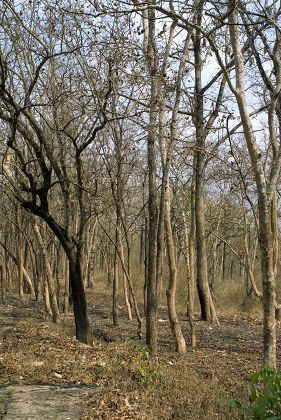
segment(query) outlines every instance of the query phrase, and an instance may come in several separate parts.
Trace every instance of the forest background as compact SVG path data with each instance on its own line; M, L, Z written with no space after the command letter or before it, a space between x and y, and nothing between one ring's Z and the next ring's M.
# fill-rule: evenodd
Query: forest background
M86 289L103 290L112 297L112 319L115 326L119 325L121 308L125 308L128 320L137 319L136 332L140 339L144 335L150 354L158 354L158 309L166 306L175 351L186 353L186 344L196 347L196 316L218 326L220 315L254 310L263 312L263 364L276 366L276 322L281 314L275 289L279 286L279 208L281 155L280 140L281 109L280 104L281 72L280 7L277 2L237 1L115 1L95 2L12 1L3 0L0 7L0 61L1 235L1 275L2 299L17 289L22 300L25 294L38 301L43 297L47 311L56 323L73 304L77 340L92 345L95 326L89 324ZM188 339L183 332L178 312L187 314L190 327Z

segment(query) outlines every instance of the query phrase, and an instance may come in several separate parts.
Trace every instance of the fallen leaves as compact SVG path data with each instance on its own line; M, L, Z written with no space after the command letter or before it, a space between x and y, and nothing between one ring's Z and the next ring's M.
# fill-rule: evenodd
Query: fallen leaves
M245 384L248 372L255 370L260 361L261 349L261 327L258 320L252 319L248 322L237 317L222 320L220 328L210 328L208 324L201 322L196 323L198 346L183 355L172 353L173 344L164 310L159 324L160 342L160 351L157 359L157 369L164 372L163 381L139 383L131 373L138 369L134 355L134 348L136 344L135 321L129 322L123 317L118 328L113 328L110 321L95 313L91 323L100 334L101 338L96 340L94 347L84 346L73 337L73 317L69 315L63 319L60 325L56 325L46 320L43 312L38 312L33 308L19 308L16 300L11 307L4 306L0 315L0 325L10 325L5 329L3 340L0 333L0 386L21 382L25 384L36 383L93 385L99 390L95 398L83 400L85 411L84 419L125 420L134 419L151 420L155 418L170 419L175 412L178 418L203 419L208 405L209 418L229 419L227 409L220 406L218 402L221 397L236 392L241 384ZM188 322L183 321L183 330L188 342L190 333ZM155 367L156 362L150 359L150 363ZM105 341L103 337L110 337L111 341ZM102 306L107 304L102 299Z

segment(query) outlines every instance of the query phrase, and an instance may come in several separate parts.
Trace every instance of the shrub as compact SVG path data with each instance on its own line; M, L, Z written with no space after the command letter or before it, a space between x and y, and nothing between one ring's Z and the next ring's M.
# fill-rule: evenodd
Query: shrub
M259 372L255 372L250 377L250 384L249 402L245 404L235 400L230 400L229 405L231 408L238 409L245 419L264 420L281 420L281 373L270 367L264 366Z
M134 359L134 367L132 372L134 378L138 383L146 385L156 383L161 383L163 379L164 375L163 376L163 371L156 366L150 362L150 353L149 349L145 346L144 347L140 346L135 346L134 349L135 356Z

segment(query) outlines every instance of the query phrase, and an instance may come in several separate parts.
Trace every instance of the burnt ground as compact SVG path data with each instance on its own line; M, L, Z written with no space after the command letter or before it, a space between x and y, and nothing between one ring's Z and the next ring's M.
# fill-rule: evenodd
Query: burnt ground
M214 326L200 321L196 321L197 347L193 351L188 345L186 355L175 354L165 309L160 310L159 356L149 358L143 341L138 339L136 321L127 321L124 308L120 308L120 322L118 327L112 327L110 304L110 299L101 293L89 296L89 311L94 333L94 347L89 347L75 340L72 314L62 315L60 323L56 325L49 320L41 303L28 301L21 302L15 297L8 297L0 306L0 419L109 419L152 419L185 419L202 420L242 418L240 414L229 410L227 399L246 399L249 374L258 369L262 362L262 325L260 320L253 317L239 315L220 319L220 326ZM189 324L183 315L181 324L188 344L190 339Z

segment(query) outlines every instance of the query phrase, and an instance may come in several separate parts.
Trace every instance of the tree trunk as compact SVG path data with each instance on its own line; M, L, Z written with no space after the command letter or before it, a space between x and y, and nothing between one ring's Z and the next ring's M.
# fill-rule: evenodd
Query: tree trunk
M44 275L44 297L45 309L47 313L48 313L51 318L53 315L50 303L50 296L49 292L48 283L46 278Z
M168 257L169 273L169 284L168 288L166 292L168 312L171 330L174 338L175 350L180 353L185 353L186 349L186 345L184 337L181 328L176 309L176 298L177 276L177 269L176 264L175 251L171 221L171 217L170 200L171 202L169 180L167 176L165 183L165 215L164 213L166 236L166 240Z
M18 244L17 255L18 276L19 286L19 294L20 300L22 300L24 296L23 285L23 250L20 244Z
M249 247L249 243L247 230L247 226L246 224L244 235L244 241L245 261L245 267L247 274L247 276L250 281L250 289L249 294L250 296L253 292L256 297L262 298L262 294L258 289L256 284L253 270L254 266L254 258L252 261L250 257ZM254 257L255 259L255 255L256 251L254 249ZM256 247L255 243L254 241L254 246Z
M30 298L31 300L35 300L35 292L32 281L29 275L24 266L23 265L21 269L22 271L23 277L26 282L28 285L30 293Z
M63 272L62 276L64 280L64 287L63 306L63 313L68 313L69 307L69 267L68 260L66 254L64 254L63 263Z
M34 227L34 228L41 250L45 267L45 273L47 281L48 294L50 299L51 315L54 323L58 322L60 314L59 313L58 303L57 301L56 290L53 278L53 276L48 256L48 252L42 237L38 226L35 222Z
M195 76L195 99L194 122L196 129L195 160L195 212L196 234L196 249L197 281L197 286L201 310L201 315L203 320L212 321L217 320L216 314L212 300L208 280L207 254L205 230L205 193L204 189L205 175L205 140L206 135L204 132L204 107L202 85L202 45L201 47L202 35L199 26L201 26L204 1L200 1L198 6L197 19L197 23L198 27L195 32L194 39Z
M191 208L191 216L189 233L185 214L183 209L183 213L184 231L185 237L186 263L187 285L188 298L187 305L187 314L190 326L191 332L191 346L194 347L196 346L196 339L194 319L194 298L195 276L195 262L194 243L195 239L194 224L194 213ZM191 207L195 206L194 205L194 198L191 197ZM193 195L193 192L190 193Z
M222 247L221 264L220 270L221 272L221 279L223 283L224 284L226 280L226 244L224 241Z
M116 246L114 254L113 275L113 284L112 305L112 313L114 327L118 325L118 294L119 282L119 278L118 249L120 241L120 237L119 228L120 228L119 223L120 222L119 217L117 221L116 219L116 231L115 236Z
M259 221L259 240L261 255L261 266L263 290L263 350L264 364L271 366L276 367L276 324L275 313L276 301L273 246L274 247L272 232L272 200L276 186L277 179L276 175L280 174L280 160L276 159L272 168L269 182L266 178L260 152L254 132L249 112L245 91L244 59L239 36L237 13L237 5L235 0L229 0L229 26L230 38L234 57L236 81L236 87L230 86L236 97L244 133L255 179L258 197ZM278 87L278 94L281 88Z
M205 211L204 198L203 177L200 161L202 159L197 159L196 174L195 201L195 210L196 232L196 248L197 282L197 286L201 310L202 319L206 321L211 321L211 306L210 302L211 298L208 281L207 254L205 232Z
M147 288L148 268L148 262L147 264L148 256L148 223L146 215L145 217L145 239L144 258L144 279L143 294L143 298L144 312L146 315L147 305Z
M216 234L213 239L212 244L211 250L212 262L211 270L210 283L210 288L212 296L214 296L214 286L216 277L217 269L217 257L218 237L219 229L221 221L222 211L222 206L219 210L217 222L215 228L215 232Z
M131 295L134 308L138 324L138 337L141 338L142 336L142 318L141 318L135 293L134 290L133 284L125 264L124 253L122 244L120 242L120 246L118 251L119 253L119 257L123 271L124 274L126 278L127 283L129 287L129 290Z
M150 102L151 100L148 131L147 140L147 155L148 177L148 248L147 264L146 305L146 343L150 349L151 353L157 353L157 311L158 301L157 278L157 241L158 219L157 196L156 173L156 138L157 128L158 106L157 100L158 98L158 76L157 71L158 67L155 35L156 31L155 22L155 10L151 9L148 12L148 24L149 28L148 39L148 48L147 53L149 70L151 81Z
M48 212L41 208L26 204L26 208L28 208L36 215L41 217L49 226L61 243L67 256L69 264L69 280L71 288L71 293L73 302L73 306L76 330L76 338L83 343L91 345L93 344L92 334L90 328L87 310L87 304L81 268L81 250L79 246L69 234L68 231L59 225Z
M4 303L5 297L5 279L3 273L3 266L4 265L0 264L0 275L1 291L1 298Z
M129 296L128 286L128 282L125 274L123 270L123 285L124 295L127 312L128 320L132 320L132 313L131 304ZM124 255L123 246L123 244L121 240L120 247L120 254L121 256Z
M259 235L259 240L261 252L261 266L263 286L263 311L264 315L263 330L263 347L264 365L276 366L276 320L275 316L276 298L275 284L274 267L274 254L273 250L274 246L271 229L270 205L264 205L267 201L259 199L259 220L260 218L259 227L260 230Z
M93 345L93 338L91 333L87 311L87 307L86 296L83 281L80 262L79 255L72 254L68 256L69 260L69 279L71 287L72 293L73 305L75 321L76 331L76 338L81 342L89 345Z

